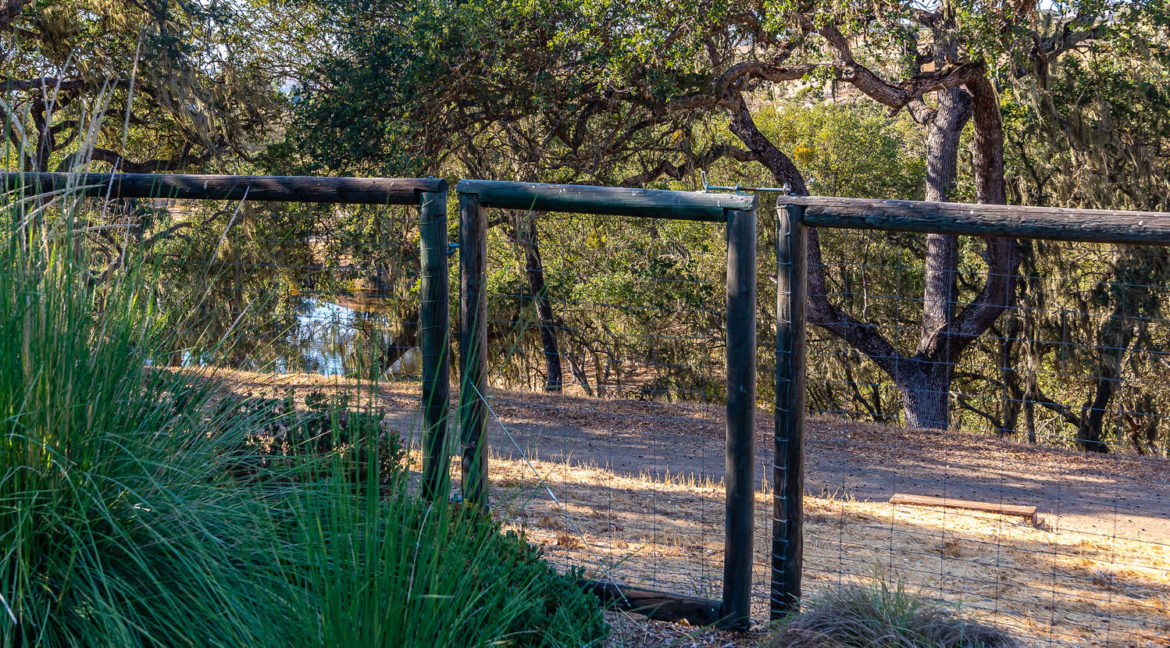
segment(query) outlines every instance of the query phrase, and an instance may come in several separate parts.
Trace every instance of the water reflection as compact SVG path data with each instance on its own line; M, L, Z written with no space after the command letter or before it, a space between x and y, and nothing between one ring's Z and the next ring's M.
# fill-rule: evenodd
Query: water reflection
M288 341L291 347L299 351L295 356L291 354L277 359L275 369L279 372L295 371L310 372L328 376L347 376L347 357L353 354L358 336L356 324L360 319L365 326L383 323L385 319L374 313L359 311L343 305L311 297L304 299L298 309L297 324L289 334Z
M227 353L185 351L181 362L185 365L225 364L242 369L283 373L306 372L329 376L369 377L375 367L380 373L408 349L395 342L395 331L402 327L385 312L394 310L387 300L365 297L340 303L315 296L300 297L283 327L274 327L267 332L246 328L236 333L238 341ZM239 353L245 343L248 350L244 353ZM398 379L412 376L395 375Z

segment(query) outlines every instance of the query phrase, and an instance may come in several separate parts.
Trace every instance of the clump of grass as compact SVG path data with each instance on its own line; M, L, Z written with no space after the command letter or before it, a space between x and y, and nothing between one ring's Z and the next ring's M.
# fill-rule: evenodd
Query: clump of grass
M405 647L502 645L537 648L597 646L608 632L597 599L576 586L574 574L558 575L520 535L502 533L498 523L473 508L445 504L428 505L397 485L386 498L378 497L377 471L366 472L367 488L353 489L346 478L353 471L343 466L353 455L337 455L336 478L300 489L285 502L280 527L286 530L291 550L279 557L282 570L290 576L288 600L294 602L294 616L311 622L286 645L313 648L332 646Z
M248 420L209 419L202 414L210 392L188 376L148 367L167 327L149 290L131 279L117 279L96 287L86 278L85 257L68 232L38 233L26 229L6 232L0 240L0 646L106 646L181 645L236 646L274 639L248 621L259 608L276 604L254 585L250 563L266 547L249 541L246 531L251 501L222 482L220 445L246 429Z
M999 629L978 623L951 612L940 605L908 591L901 582L890 586L884 578L878 577L869 585L843 584L806 603L807 609L784 620L768 644L770 648L1016 648L1017 641Z

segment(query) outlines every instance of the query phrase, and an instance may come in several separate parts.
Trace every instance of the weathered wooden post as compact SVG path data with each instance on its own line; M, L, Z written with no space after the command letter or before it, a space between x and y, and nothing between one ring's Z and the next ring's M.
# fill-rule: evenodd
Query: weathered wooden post
M771 618L776 621L797 608L801 594L803 499L804 480L803 469L805 394L805 317L807 260L806 229L802 222L804 207L785 204L781 199L777 208L777 315L775 389L776 393L773 478L774 486L771 597Z
M753 477L756 386L756 261L757 257L756 212L754 205L751 210L726 210L728 230L726 301L727 324L726 367L726 483L725 552L721 626L746 628L750 622L753 546L754 481Z
M460 193L460 245L461 315L460 350L461 357L460 418L462 450L462 493L464 501L484 507L488 504L486 418L486 405L482 399L486 394L487 354L486 240L487 230L486 210L475 194Z
M448 346L449 313L448 298L447 227L447 191L423 191L420 196L421 281L420 328L422 363L423 455L423 475L422 486L424 498L441 501L446 500L450 492L449 461L451 445L448 440L449 367Z

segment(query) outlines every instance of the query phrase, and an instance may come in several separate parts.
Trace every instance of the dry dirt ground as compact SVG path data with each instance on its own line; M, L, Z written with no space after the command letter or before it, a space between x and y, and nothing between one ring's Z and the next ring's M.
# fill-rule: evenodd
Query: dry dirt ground
M955 432L917 431L814 418L807 425L804 593L813 597L835 583L883 577L1014 632L1027 645L1170 647L1170 461L1130 456L1093 456ZM601 400L497 390L490 393L490 471L494 511L508 524L523 528L555 564L582 566L595 579L718 599L722 581L723 485L723 414L721 406ZM737 634L707 631L611 613L612 646L754 646L763 641L762 622L756 632ZM766 621L771 519L771 417L761 410L757 422L755 620ZM894 492L1039 506L1041 523L991 514L888 504ZM388 411L387 425L408 437L417 436L416 386L397 382L380 387L377 406ZM345 386L336 379L302 375L276 376L224 372L224 376L244 392Z

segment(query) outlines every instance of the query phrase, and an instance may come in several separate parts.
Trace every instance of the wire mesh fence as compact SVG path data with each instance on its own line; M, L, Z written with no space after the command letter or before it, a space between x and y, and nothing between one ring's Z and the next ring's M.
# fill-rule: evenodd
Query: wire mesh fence
M1167 334L1163 310L1170 284L1165 248L1040 241L1020 245L1021 267L1015 282L1014 303L953 363L951 383L944 390L954 427L1052 447L1165 456L1170 438L1160 386L1166 357L1162 346ZM828 296L870 329L890 340L906 356L911 356L923 338L924 264L906 262L897 251L919 258L925 255L925 236L912 234L879 235L837 231L823 234ZM859 420L899 423L905 422L903 391L896 380L832 334L822 329L810 331L810 412ZM958 288L951 310L973 300L986 280L977 241L964 241L960 253L966 260L951 276Z
M957 318L982 294L990 276L982 239L956 238L953 264L931 270L924 261L935 242L923 234L822 229L809 298L833 304L843 316L809 322L804 487L804 595L814 597L838 583L885 580L963 608L1035 645L1160 646L1170 634L1170 405L1164 396L1170 269L1165 248L1035 240L1021 242L1011 302L982 333L965 341L938 383L936 358L914 359L929 343L931 313ZM723 224L512 209L490 212L486 262L489 476L495 514L528 534L560 568L584 568L583 577L716 600L724 584L726 481L727 226ZM203 295L172 364L217 363L243 389L278 396L291 388L300 407L310 393L378 379L378 398L366 406L386 412L383 426L409 438L419 438L423 286L418 206L274 205L248 201L201 203L156 200L122 204L110 225L149 222L153 231L178 230L152 244L174 291ZM772 572L773 475L773 387L777 276L775 213L765 209L757 229L759 282L754 561L751 608L754 621L767 620ZM947 425L918 430L904 424L929 417L907 409L907 392L941 394ZM881 353L829 330L845 323L889 343ZM895 496L930 497L948 499L945 507L890 502ZM1035 521L1004 506L1037 507ZM451 286L458 285L458 264L450 264Z
M743 627L750 618L752 428L755 388L755 200L747 197L559 185L465 181L459 184L461 211L461 435L463 442L463 498L480 503L487 501L486 476L500 476L498 463L512 461L531 479L524 485L512 473L504 485L522 487L504 498L503 516L536 520L528 527L555 559L585 560L596 591L626 607L651 608L658 617ZM700 497L686 497L679 484L708 482L720 455L728 473L721 517ZM685 428L709 428L721 419L727 445L721 454L684 433ZM542 474L534 459L540 453L572 478ZM537 383L547 395L538 402L514 391ZM725 273L722 292L705 275L720 265ZM688 404L665 416L661 401L680 398ZM726 222L725 240L711 235ZM555 220L534 217L539 212L554 212ZM542 229L553 244L540 247ZM479 448L496 450L488 462ZM692 449L687 457L677 454L684 445ZM488 430L498 431L494 445Z
M716 600L721 592L724 531L723 489L725 412L725 291L726 253L723 226L682 221L500 211L503 221L489 235L488 333L490 402L495 418L489 425L493 498L500 513L525 526L530 539L544 546L547 557L556 564L585 566L592 579Z
M257 443L279 454L292 428L317 429L328 437L331 417L339 416L342 433L377 418L385 432L416 443L442 418L418 406L441 378L443 411L446 407L446 373L434 370L436 350L445 352L447 335L446 184L440 180L109 174L5 174L2 182L13 196L68 215L64 233L76 239L95 285L131 263L140 266L147 302L175 323L165 338L169 351L152 365L194 368L190 375L213 381L223 389L217 407L278 419L258 421ZM441 240L440 259L427 261L424 231ZM427 313L440 319L437 336L427 330ZM434 308L426 297L433 292L441 294L442 309ZM313 442L320 448L344 441L321 438ZM416 452L410 459L417 466L425 452ZM427 278L439 267L441 283Z
M195 311L183 333L182 363L214 362L226 368L260 373L305 374L342 378L419 382L422 373L418 347L419 326L417 210L405 206L329 208L238 203L220 205L160 200L173 221L189 224L182 233L164 242L154 251L163 259L163 269L177 291L196 292Z
M906 428L905 391L932 392L932 383L903 381L825 327L809 323L804 486L804 595L814 599L842 582L888 583L938 600L1036 645L1158 646L1170 630L1166 444L1159 411L1160 309L1168 283L1161 248L1022 240L1012 302L983 333L963 342L942 392L948 423L932 429ZM719 314L702 305L719 302L721 232L697 230L707 239L686 238L689 224L616 221L610 218L514 214L493 240L491 268L504 268L492 293L493 398L512 437L499 436L500 456L514 461L519 442L546 480L542 485L528 466L497 477L492 487L513 488L504 508L561 565L585 565L596 576L701 596L717 592L720 507L723 499L720 402L711 395L721 381ZM852 324L885 339L895 354L913 359L923 340L929 237L921 234L820 230L819 241L824 290L808 295L837 305ZM757 420L757 482L753 619L768 619L773 494L771 420ZM940 273L953 287L941 311L955 318L980 295L989 277L982 238L958 238L954 268ZM760 227L759 374L769 376L774 369L776 231L768 213ZM563 369L559 392L549 392L547 332L554 332ZM668 276L650 260L665 253L688 261ZM532 239L539 241L543 289L528 283L533 269ZM683 480L661 478L699 457L702 465ZM762 380L758 397L763 408L776 398L770 381ZM639 472L639 488L621 488L620 473ZM657 353L674 344L691 352ZM701 296L697 302L679 298L690 290Z
M819 229L819 264L809 263L809 310L820 300L840 310L810 314L807 343L808 420L805 425L804 594L813 597L842 582L896 582L971 613L1033 645L1161 646L1170 631L1170 468L1162 404L1167 276L1165 248L1045 240L1019 241L1019 274L1012 281L1012 300L982 334L961 341L948 366L926 353L941 317L958 320L998 277L990 271L983 239L874 231ZM949 420L931 430L905 427L906 420L923 419L921 394L937 391ZM926 257L954 241L952 263L927 265ZM929 285L939 277L949 290L940 304Z

